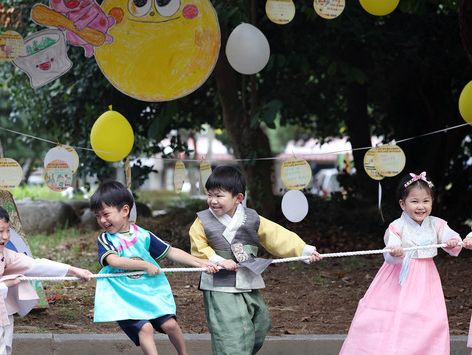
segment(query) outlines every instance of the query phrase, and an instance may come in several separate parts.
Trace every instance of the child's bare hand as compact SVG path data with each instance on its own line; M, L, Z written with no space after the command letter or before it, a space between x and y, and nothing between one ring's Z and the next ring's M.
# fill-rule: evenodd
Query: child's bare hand
M203 267L207 269L206 272L209 273L215 273L219 271L218 266L210 262L202 262L202 266L200 267Z
M459 239L453 238L451 239L450 239L446 242L447 246L446 248L454 248L458 246L460 241Z
M389 252L391 256L396 257L403 257L404 255L404 251L402 247L391 247Z
M309 262L312 263L312 262L316 262L322 260L322 256L317 252L315 252L317 251L313 252L310 256Z
M463 247L467 248L468 249L472 249L472 232L470 232L463 241Z
M6 280L2 282L6 285L5 286L9 287L14 286L20 283L22 281L19 279L20 275L18 278Z
M145 270L148 275L153 276L159 273L160 273L160 269L156 265L149 263L147 263Z
M238 268L238 266L236 262L230 259L226 259L226 260L220 262L217 264L227 270L234 271Z
M78 277L85 281L89 281L93 275L93 273L92 273L88 270L76 267L71 267L70 270L70 274L74 276Z

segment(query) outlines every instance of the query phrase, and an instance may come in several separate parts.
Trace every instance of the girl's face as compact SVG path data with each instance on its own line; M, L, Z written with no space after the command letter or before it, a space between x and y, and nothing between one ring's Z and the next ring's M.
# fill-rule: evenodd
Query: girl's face
M101 209L95 212L96 219L101 228L112 234L119 232L124 232L129 230L129 223L128 219L129 211L129 206L125 205L120 209L114 206L108 206L103 204Z
M0 219L0 250L4 250L3 249L8 242L10 238L10 231L9 233L10 228L10 224L4 220L2 219Z
M401 207L404 212L416 222L421 225L425 218L430 215L432 208L433 199L429 191L419 187L413 187L410 191L407 197L403 200L399 201Z

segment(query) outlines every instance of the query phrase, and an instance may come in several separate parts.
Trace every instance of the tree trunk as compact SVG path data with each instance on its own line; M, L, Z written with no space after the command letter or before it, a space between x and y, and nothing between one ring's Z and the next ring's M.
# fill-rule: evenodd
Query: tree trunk
M269 140L260 127L251 127L251 115L257 106L257 86L253 76L251 84L250 110L244 110L245 102L239 95L242 90L242 98L247 90L244 84L245 77L241 78L230 66L222 47L214 72L219 98L222 108L223 121L234 149L236 159L246 159L241 162L241 166L246 177L249 197L249 205L255 208L263 215L271 216L275 210L274 197L272 191L272 173L273 165L271 160L254 160L258 158L271 156ZM220 23L222 38L222 43L226 43L228 32L227 23Z
M365 85L354 83L347 85L347 101L346 124L352 147L366 147L371 146L371 138L368 120L367 105L367 89ZM377 183L369 177L365 171L363 163L366 150L353 150L354 166L356 167L355 184L355 189L361 197L368 198L376 197L375 190Z

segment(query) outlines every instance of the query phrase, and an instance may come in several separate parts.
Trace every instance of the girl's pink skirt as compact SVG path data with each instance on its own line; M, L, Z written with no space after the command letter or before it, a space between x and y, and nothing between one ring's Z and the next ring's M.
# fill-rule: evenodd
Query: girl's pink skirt
M339 354L348 355L368 354L373 355L450 355L450 342L448 321L446 307L440 279L433 259L428 259L411 259L408 276L401 287L399 283L399 275L401 268L401 264L392 264L384 263L371 284L365 295L360 301L346 339Z

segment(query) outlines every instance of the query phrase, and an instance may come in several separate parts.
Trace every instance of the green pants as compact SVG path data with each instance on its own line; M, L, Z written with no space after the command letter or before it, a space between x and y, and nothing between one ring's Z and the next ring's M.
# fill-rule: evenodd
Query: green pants
M271 326L271 321L269 312L261 294L257 290L245 293L229 293L213 291L204 291L204 296L205 312L209 328L211 335L213 355L252 355L257 353L263 345L265 337Z

